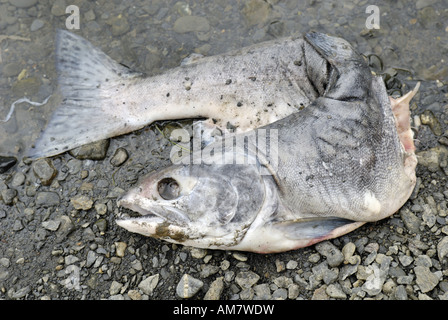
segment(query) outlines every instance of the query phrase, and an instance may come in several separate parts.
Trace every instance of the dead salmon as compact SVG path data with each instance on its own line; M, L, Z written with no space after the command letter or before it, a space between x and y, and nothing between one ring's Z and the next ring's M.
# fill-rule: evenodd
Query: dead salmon
M68 31L58 30L56 38L56 64L59 88L63 99L61 104L54 112L46 128L29 153L30 158L49 157L91 142L131 132L158 120L194 118L211 118L216 126L224 129L231 128L237 132L242 132L263 126L283 118L307 106L325 91L330 74L334 69L328 61L318 53L305 37L293 37L265 42L234 51L219 55L197 59L158 75L149 76L131 70L113 60L85 39Z
M415 170L417 163L409 115L409 103L419 86L400 99L389 99L382 78L373 76L363 58L344 40L316 33L309 33L304 39L333 67L327 79L327 85L307 107L277 121L252 131L224 138L207 146L208 151L198 150L189 156L203 161L177 164L150 174L119 200L118 204L139 214L138 218L125 212L117 221L118 225L130 231L176 243L204 248L240 250L264 253L292 250L346 234L366 223L386 218L395 213L410 197L416 182ZM266 143L258 143L259 136L268 138ZM239 139L245 143L237 143L238 136L247 138ZM270 174L261 174L263 169Z

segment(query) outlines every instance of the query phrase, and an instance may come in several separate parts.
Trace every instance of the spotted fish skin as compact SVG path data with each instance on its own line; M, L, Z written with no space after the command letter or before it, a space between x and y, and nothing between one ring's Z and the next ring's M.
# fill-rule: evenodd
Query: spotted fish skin
M197 118L213 119L214 124L222 129L231 128L237 132L245 132L279 120L309 105L326 88L331 66L303 37L293 37L265 42L220 55L201 58L154 76L145 75L131 70L113 60L85 39L68 31L58 30L56 38L56 65L60 90L62 97L60 105L53 114L43 133L29 153L29 157L36 158L53 156L87 143L131 132L158 120Z
M321 34L310 33L304 37L332 66L326 86L318 97L306 108L256 130L276 133L277 140L269 140L265 150L276 150L268 157L258 146L250 143L239 147L227 142L231 137L212 143L213 155L201 153L202 164L180 164L165 168L146 177L119 201L119 205L139 213L140 218L122 217L116 223L130 231L176 243L205 248L240 250L264 253L279 252L308 246L323 240L340 236L370 222L386 218L396 212L410 197L416 182L415 169L417 165L409 119L409 101L416 94L418 87L401 99L389 99L382 78L373 76L365 62L345 40ZM234 164L211 161L215 155L234 156ZM251 164L235 160L242 158L253 160ZM270 174L261 174L260 168L266 169ZM273 142L277 148L270 148Z

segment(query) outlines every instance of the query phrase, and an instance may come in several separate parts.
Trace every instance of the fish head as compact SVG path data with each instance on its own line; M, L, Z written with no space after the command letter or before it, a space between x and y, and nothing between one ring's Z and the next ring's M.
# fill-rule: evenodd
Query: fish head
M118 219L117 224L129 231L164 240L171 242L198 247L227 249L238 244L259 214L275 206L275 197L267 197L267 190L274 190L265 186L267 177L260 175L256 166L252 165L185 165L177 164L149 175L142 180L136 188L132 189L118 201L118 205L129 209L139 214L139 217L129 217Z

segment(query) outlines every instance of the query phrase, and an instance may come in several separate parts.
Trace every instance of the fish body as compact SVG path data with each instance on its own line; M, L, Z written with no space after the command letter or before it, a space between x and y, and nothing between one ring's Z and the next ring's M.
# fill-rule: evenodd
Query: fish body
M30 158L49 157L88 143L134 131L157 120L196 118L211 118L217 127L225 129L230 128L236 132L243 132L269 124L285 117L307 106L323 93L332 67L304 38L296 37L269 41L220 55L201 58L154 76L148 76L131 70L113 60L82 37L64 30L58 30L56 40L56 64L58 75L58 82L63 99L61 105L56 109L43 133L29 153Z
M305 108L275 122L259 128L270 138L265 145L248 137L246 144L236 144L237 135L213 143L207 147L211 152L196 151L192 156L201 157L202 163L177 164L149 175L119 201L119 205L139 213L140 217L123 217L116 223L130 231L176 243L206 248L240 250L264 253L292 250L345 234L368 222L376 221L392 215L407 201L416 183L415 169L417 161L409 117L409 101L415 94L418 87L399 100L390 99L387 95L382 79L372 75L366 63L345 40L315 33L305 35L308 42L332 67L321 94ZM232 163L222 160L226 158L234 159ZM270 173L262 174L262 168ZM244 136L251 133L238 134Z

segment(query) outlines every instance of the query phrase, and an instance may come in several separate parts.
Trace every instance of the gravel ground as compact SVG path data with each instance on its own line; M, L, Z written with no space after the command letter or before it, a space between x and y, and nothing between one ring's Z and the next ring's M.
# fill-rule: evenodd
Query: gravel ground
M445 0L393 1L375 1L381 11L380 30L368 30L365 26L367 1L338 1L336 5L326 1L237 1L94 1L0 0L0 90L3 104L2 115L7 113L12 102L26 95L34 101L41 101L55 90L56 80L53 63L54 29L65 27L65 9L68 4L78 5L81 13L81 30L76 31L101 47L115 59L138 70L155 73L177 66L183 58L193 52L210 55L273 38L313 30L343 36L368 57L373 70L384 75L390 94L408 91L419 80L422 86L411 107L414 127L418 130L418 183L409 201L391 218L368 224L345 236L304 249L279 254L263 255L240 252L205 250L169 244L127 232L114 223L119 212L115 200L148 172L168 165L171 144L157 128L167 133L179 124L175 122L161 122L131 134L100 142L57 157L32 162L22 159L24 150L32 143L57 103L53 97L45 107L20 106L7 124L0 123L0 186L0 299L56 300L81 299L139 300L154 299L218 299L241 300L273 299L412 300L448 299L448 85L447 55L448 51L448 8ZM8 156L18 158L17 164L6 170L14 161Z

